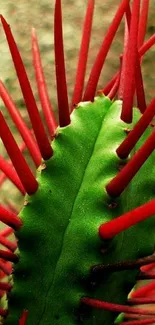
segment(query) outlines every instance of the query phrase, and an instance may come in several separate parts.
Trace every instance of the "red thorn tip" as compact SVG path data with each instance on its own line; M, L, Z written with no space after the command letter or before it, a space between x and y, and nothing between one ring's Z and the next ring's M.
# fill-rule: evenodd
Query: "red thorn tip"
M54 46L55 52L55 63L56 71L57 91L58 102L59 118L59 122L61 127L63 127L69 124L70 124L70 117L68 100L67 85L66 78L65 65L64 54L63 39L62 22L61 1L62 0L56 0L55 7L54 29L54 33L55 47Z
M92 69L90 75L86 88L85 93L83 99L83 101L93 101L94 99L95 94L97 85L100 75L102 68L111 45L117 30L119 26L123 16L128 6L129 2L129 0L122 0L111 25L106 35L98 54Z
M44 129L38 110L36 103L30 84L20 53L13 37L10 27L2 15L0 15L3 27L8 43L12 57L16 71L20 85L26 105L27 109L31 122L37 141L40 150L42 155L43 159L47 160L51 157L53 152Z
M81 302L93 308L109 310L108 311L123 313L121 312L130 313L144 315L155 315L155 311L151 310L145 310L141 308L137 308L123 305L115 304L98 300L86 297L82 298L81 297Z
M57 123L55 118L52 105L51 105L48 93L46 84L43 70L41 60L38 43L37 37L34 27L32 30L32 47L33 59L33 63L35 70L36 80L38 88L39 95L42 107L43 112L45 119L51 138L53 138L55 134L55 131L57 127Z
M2 206L1 204L0 206L0 221L2 221L2 222L16 230L17 230L22 227L22 222L21 220L16 214ZM1 235L1 231L0 233Z
M9 156L12 161L14 168L15 168L18 175L23 186L28 194L31 195L37 191L38 185L38 184L29 167L21 152L16 143L11 133L10 129L9 129L1 112L0 113L0 136L6 149Z
M26 310L24 310L22 315L19 321L19 324L17 325L26 325L27 315L28 317L28 311Z
M79 54L79 58L78 63L76 76L75 83L74 91L73 92L72 103L71 107L73 111L74 105L75 105L79 103L82 99L82 95L83 91L85 76L87 62L88 56L88 52L89 48L90 40L92 25L92 21L94 9L94 5L95 1L93 0L88 0L87 10L85 19L82 37L81 45Z
M146 141L133 157L124 167L110 182L106 187L107 193L112 197L116 197L120 195L125 189L136 174L151 154L153 151L155 147L154 143L155 137L155 130L148 138Z
M0 258L4 259L4 260L16 263L20 260L19 259L17 255L9 251L1 250L0 248Z
M128 41L127 50L125 54L126 57L124 58L125 62L124 73L124 79L123 100L123 104L122 108L121 119L127 123L131 123L132 121L132 114L133 100L135 89L136 67L137 67L138 49L137 45L138 37L139 17L140 7L140 0L133 1L131 20L129 33L129 37Z
M104 239L110 239L114 237L116 235L134 225L150 217L155 214L155 200L151 200L151 201L131 211L124 214L119 217L112 220L100 226L99 231L100 237Z
M145 325L152 324L153 325L155 322L155 318L150 319L138 320L132 321L122 322L118 325Z
M145 37L146 30L147 24L148 13L149 7L149 0L143 0L142 5L142 6L139 22L138 40L138 49L142 44L143 46L143 44Z

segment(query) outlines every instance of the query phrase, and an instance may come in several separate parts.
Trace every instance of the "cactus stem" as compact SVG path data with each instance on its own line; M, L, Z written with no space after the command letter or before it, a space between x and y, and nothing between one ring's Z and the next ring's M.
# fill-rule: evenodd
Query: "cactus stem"
M132 260L120 262L114 264L100 265L96 265L92 267L92 273L104 272L109 271L107 272L113 271L111 272L121 271L129 269L133 269L138 268L144 265L147 265L152 263L152 261L155 261L155 255L150 255L152 256L149 256L135 260Z
M141 308L137 308L123 305L115 304L103 301L102 301L87 297L83 297L85 298L81 298L81 302L93 308L103 309L115 312L117 312L121 313L121 312L137 314L144 315L155 315L155 311L151 310L146 310Z
M144 285L139 288L138 288L134 291L132 293L130 297L133 298L144 297L151 294L149 293L155 290L155 281L152 281Z
M75 84L73 93L71 109L73 110L74 106L75 105L79 103L82 99L82 96L84 84L85 75L87 62L90 40L92 25L92 21L94 9L94 5L95 1L93 0L88 0L87 10L84 25L82 36L81 46L80 48L79 57L76 75Z
M4 259L4 260L16 263L20 260L19 259L17 255L9 251L3 250L0 249L0 258Z
M3 116L1 112L0 113L0 135L6 149L16 171L24 188L29 195L33 194L37 190L38 186L38 184L29 167L27 163L15 141L10 130L7 125Z
M151 102L150 104L133 129L130 133L117 149L116 151L118 156L122 159L126 159L136 144L139 139L146 129L151 122L155 114L155 97Z
M40 152L34 140L33 139L29 129L28 128L22 118L20 114L11 97L7 91L1 80L0 83L0 95L6 107L12 118L22 137L36 165L37 168L40 165L41 161L41 157Z
M116 197L120 195L125 189L136 174L138 171L149 157L153 151L155 147L154 141L155 135L155 130L148 138L146 141L133 157L124 167L119 173L116 177L114 177L106 187L107 193L112 197Z
M117 30L119 26L123 16L129 4L129 0L122 0L120 5L118 9L110 27L104 39L101 47L99 51L94 64L91 71L89 78L83 98L83 101L89 101L89 100L93 101L95 94L97 85L100 75L102 68L109 50Z
M62 21L61 0L56 0L55 8L54 27L54 33L55 47L54 45L55 53L55 63L56 71L57 91L58 103L59 119L59 123L61 127L63 127L69 124L70 124L70 117L68 99L67 86L66 77L65 66L64 53L63 38Z
M145 204L138 207L133 210L126 213L110 221L103 224L99 227L99 234L102 239L110 239L112 238L121 232L138 223L146 219L155 214L155 200L151 200ZM154 255L153 258L154 260Z
M54 137L56 128L57 128L57 123L54 114L52 105L51 105L47 89L46 83L42 66L40 54L37 37L36 32L34 28L32 28L32 45L33 63L35 71L37 86L41 104L45 119L49 132L51 139Z
M0 221L11 227L16 230L20 229L22 225L22 221L18 218L18 216L11 211L6 209L6 208L1 205L0 206ZM3 230L1 233L0 231L0 234L2 234Z
M152 319L148 319L138 320L123 322L122 322L118 325L141 325L154 324L155 320L153 317Z
M32 125L37 141L40 150L42 155L43 159L49 159L52 155L52 150L48 139L43 126L38 110L34 97L30 84L24 65L18 49L12 34L10 27L5 20L1 14L1 19L3 27L8 43L12 57L15 67L23 95L27 108L27 109Z

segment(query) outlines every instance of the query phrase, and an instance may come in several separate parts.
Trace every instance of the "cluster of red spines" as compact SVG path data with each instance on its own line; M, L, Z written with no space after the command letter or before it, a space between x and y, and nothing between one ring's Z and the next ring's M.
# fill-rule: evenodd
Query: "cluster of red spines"
M61 0L56 0L55 11L55 52L56 74L59 120L60 127L67 126L70 122L70 113L80 101L93 101L95 95L98 82L105 60L115 35L124 15L125 18L125 28L123 53L120 57L120 69L100 92L112 99L118 94L118 98L123 101L121 119L128 123L132 121L133 100L136 93L138 107L142 113L142 117L117 150L117 155L123 159L127 157L155 115L155 98L147 108L145 97L141 68L141 63L144 55L155 42L155 34L144 43L149 4L149 0L134 0L131 9L130 0L122 0L98 53L84 91L84 83L92 25L94 6L94 0L88 0L87 12L85 18L74 89L71 104L69 105L67 89L64 54L62 21ZM16 71L32 126L32 130L29 129L23 120L17 108L2 82L0 80L0 95L9 113L24 141L21 147L19 148L1 112L0 113L0 135L11 161L7 161L0 157L0 169L2 173L0 177L0 185L2 185L6 177L11 180L23 195L27 192L30 196L37 191L38 184L23 155L23 150L27 148L36 166L40 166L42 158L46 160L52 157L53 152L49 141L54 138L57 124L50 101L43 72L37 37L34 28L32 32L32 44L33 62L41 105L50 139L47 134L43 125L23 62L10 28L5 19L1 16L2 25L6 36ZM12 289L11 284L3 281L3 277L12 273L12 263L18 262L18 257L16 253L17 242L12 242L8 237L15 230L21 229L22 223L10 205L8 209L0 205L0 220L8 226L0 232L0 243L6 248L0 251L0 268L1 272L0 297ZM152 152L154 148L155 133L153 132L141 148L118 174L105 188L110 196L119 196ZM155 214L155 199L99 227L99 236L104 239L110 239L122 231ZM136 307L117 305L85 297L80 301L90 306L118 312L124 312L126 318L137 318L137 320L125 321L121 325L152 324L155 320L155 312ZM155 272L151 272L155 267L155 256L133 261L122 262L114 265L98 265L93 268L92 272L101 272L108 268L112 271L133 268L140 268L139 279L155 279ZM148 304L155 303L153 296L155 292L155 281L152 282L134 291L128 300L129 304ZM19 325L26 325L27 311L24 311L19 321ZM0 308L0 315L5 317L8 311Z

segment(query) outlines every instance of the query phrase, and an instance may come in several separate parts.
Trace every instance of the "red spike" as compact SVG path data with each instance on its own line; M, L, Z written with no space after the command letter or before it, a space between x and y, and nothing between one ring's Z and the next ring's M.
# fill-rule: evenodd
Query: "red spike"
M102 272L103 273L108 271L109 272L117 272L125 270L134 269L141 267L143 265L147 265L151 263L151 262L155 260L155 255L151 255L143 258L141 258L134 260L129 260L125 261L117 262L113 264L100 264L96 265L91 268L92 273L96 274L97 275Z
M119 76L120 72L116 72L118 73L115 73L113 77L107 84L103 89L99 90L98 89L98 94L102 94L103 93L106 97L111 90Z
M155 34L151 36L142 46L139 50L139 57L142 57L155 43Z
M7 262L1 259L0 260L0 270L2 270L5 274L6 275L8 276L11 275L12 271L12 263Z
M110 239L121 232L142 221L155 214L155 200L151 200L151 201L139 207L120 216L112 220L101 225L99 229L99 233L101 238L106 239Z
M16 263L20 260L19 259L17 255L9 251L3 250L0 249L0 258L4 259L4 260Z
M1 235L0 233L0 244L1 244L13 252L17 249L17 242L15 242L17 241L13 242L2 236Z
M15 141L9 129L1 112L0 113L0 135L6 149L11 160L21 181L21 182L25 189L28 194L31 195L37 191L38 185L38 184L31 171Z
M7 282L0 282L0 290L9 291L12 289L12 285L11 285Z
M128 46L129 34L129 30L131 18L131 11L129 6L128 11L128 21L127 18L127 14L126 12L125 22L124 39L124 44L122 60L121 70L119 74L120 78L120 81L118 93L118 99L122 99L123 97L124 89L125 71L126 67L127 53Z
M117 149L116 151L118 156L122 159L123 159L127 158L131 151L134 147L144 132L151 122L155 114L155 98L154 98L146 110L137 123L134 128L128 135L125 139Z
M27 315L28 317L28 311L26 310L25 309L19 321L19 324L17 325L26 325Z
M57 91L58 102L59 116L59 122L61 127L68 125L70 122L69 106L68 102L67 85L66 80L65 63L64 56L63 39L62 22L61 1L62 0L56 0L55 9L54 27L55 51L55 61L56 71Z
M139 288L138 288L130 294L130 298L134 298L143 297L147 296L149 294L150 296L150 292L155 290L155 281L152 281L148 283Z
M110 100L113 100L116 95L117 92L119 88L120 80L120 74L119 74L117 79L116 80L115 84L114 84L109 93L108 96Z
M96 59L92 69L90 75L86 88L85 93L83 99L83 101L93 101L94 99L95 94L97 85L100 75L103 65L115 35L124 14L129 4L129 0L122 0L111 25L106 35Z
M143 272L147 272L153 269L154 267L155 269L155 263L151 263L151 264L144 266L141 267L141 271Z
M152 324L153 325L155 322L155 318L150 319L138 320L132 321L122 322L118 325L143 325Z
M155 35L152 35L141 47L138 52L139 54L139 58L141 58L155 43ZM104 93L106 95L109 93L115 82L117 78L120 73L120 71L118 71L108 83L102 90L99 90L99 93ZM121 96L118 97L121 98Z
M7 23L2 15L0 16L4 30L8 43L16 71L23 95L26 105L27 109L32 125L37 141L40 150L43 158L46 160L50 158L52 155L52 149L49 142L42 123L34 97L30 84L24 65L18 49L12 34L10 27Z
M0 95L13 120L24 141L35 163L37 167L41 164L41 156L38 148L36 144L31 135L30 131L23 120L18 110L9 94L1 80L0 83Z
M5 227L4 229L0 231L0 236L7 237L13 233L14 233L14 230L10 227Z
M1 308L0 309L0 316L5 317L8 315L8 310Z
M149 304L154 304L155 302L155 298L130 298L132 299L128 299L128 303L134 305Z
M131 123L132 121L132 113L133 101L135 89L136 64L137 62L137 52L138 48L137 48L139 19L140 4L140 0L134 0L133 5L131 19L128 44L126 53L124 73L124 80L123 99L123 103L122 108L121 119L127 123Z
M40 54L37 37L35 29L33 27L32 32L32 47L33 59L33 63L35 70L36 79L38 90L39 95L42 107L42 108L46 122L51 138L53 138L55 134L55 131L58 125L57 124L54 114L52 105L51 105L47 89L46 83L42 66Z
M7 225L11 226L13 229L17 230L22 227L22 222L20 218L15 214L11 211L7 210L6 208L1 205L0 206L0 221L1 221ZM2 233L1 231L0 234Z
M89 46L90 42L91 31L92 27L92 23L94 8L94 0L88 0L87 10L83 29L81 45L79 54L79 58L78 63L76 77L75 81L75 85L73 93L72 103L71 107L73 111L74 108L74 105L78 104L82 99L82 95L83 91L85 76L87 62Z
M110 182L106 187L107 193L112 197L116 197L120 195L128 185L129 183L148 158L151 154L153 151L155 147L155 130L148 138L146 141L133 157L124 167Z
M140 61L138 54L138 51L137 53L137 58L136 79L136 85L137 101L138 107L141 113L144 113L146 109L146 102L144 88L142 74L141 70Z
M0 157L0 170L2 170L10 181L18 188L23 195L25 195L25 190L15 170L14 170L12 165L6 161L4 159L1 155Z
M86 297L82 298L81 297L81 302L93 308L103 309L108 310L113 312L117 312L122 313L122 312L129 313L144 315L155 315L155 311L151 310L145 310L141 308L137 308L123 305L120 305L112 303L102 301Z
M155 272L142 272L137 276L137 280L150 280L151 278L151 280L155 279Z
M146 30L147 24L148 13L149 7L149 0L143 0L142 5L142 6L139 22L138 40L138 49L143 44L145 37Z

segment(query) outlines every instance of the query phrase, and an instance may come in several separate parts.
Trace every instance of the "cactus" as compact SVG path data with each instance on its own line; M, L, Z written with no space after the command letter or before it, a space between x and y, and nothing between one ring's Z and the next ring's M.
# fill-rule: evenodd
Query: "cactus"
M7 90L0 81L0 95L24 141L21 149L17 144L1 112L0 113L0 136L10 158L11 162L0 156L0 168L3 173L0 181L1 185L7 176L25 197L24 207L16 214L12 206L8 207L0 205L0 219L6 226L0 233L0 242L4 248L0 250L0 287L2 324L11 325L73 325L80 324L111 325L115 323L133 325L155 323L154 297L155 291L154 275L155 260L154 249L155 237L154 218L155 210L154 187L154 141L155 133L152 122L155 112L155 98L147 107L146 103L141 70L141 64L144 54L155 42L155 36L144 42L149 1L133 0L132 7L129 0L122 0L98 53L85 88L84 84L94 8L94 0L88 0L74 90L71 106L68 102L63 43L61 0L56 0L55 9L55 58L59 120L58 126L47 91L35 30L32 31L33 64L35 71L39 95L45 121L45 127L40 116L21 56L9 26L5 19L1 16L2 23L32 126L32 131L27 127ZM105 87L96 94L97 85L104 62L122 18L125 20L124 46L119 70ZM22 154L26 146L36 166L35 176ZM135 93L138 106L133 108ZM15 233L15 237L12 241L9 236ZM148 280L145 284L140 280Z

